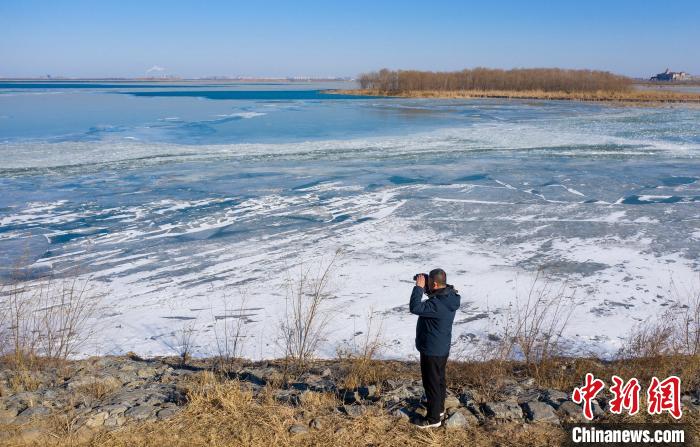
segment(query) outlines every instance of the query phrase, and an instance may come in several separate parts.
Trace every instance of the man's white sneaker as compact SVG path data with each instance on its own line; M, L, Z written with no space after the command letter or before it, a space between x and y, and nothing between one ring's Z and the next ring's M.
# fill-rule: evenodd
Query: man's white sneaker
M418 421L415 424L417 427L422 429L437 428L441 426L443 421L439 421L434 423L429 422L426 418L423 418Z

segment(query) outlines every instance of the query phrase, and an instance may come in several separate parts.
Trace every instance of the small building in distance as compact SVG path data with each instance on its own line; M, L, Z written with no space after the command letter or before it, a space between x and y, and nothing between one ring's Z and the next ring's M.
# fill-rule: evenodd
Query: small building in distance
M649 81L678 81L689 80L690 76L685 72L672 72L667 68L665 72L657 74L651 77Z

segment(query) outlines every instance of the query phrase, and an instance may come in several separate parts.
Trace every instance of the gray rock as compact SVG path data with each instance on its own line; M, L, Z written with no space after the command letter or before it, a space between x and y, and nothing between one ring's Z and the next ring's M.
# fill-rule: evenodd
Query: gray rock
M399 386L382 393L380 400L385 401L399 401L407 399L418 399L424 395L424 390L422 386L403 383Z
M447 396L444 402L444 407L445 409L456 408L460 406L461 404L460 399L453 395L447 395Z
M500 393L507 397L515 398L525 392L525 389L517 383L513 381L510 381L500 388Z
M325 378L333 376L332 375L332 371L330 368L326 368L322 371L321 371L320 375Z
M104 427L112 429L115 428L120 427L126 422L126 418L124 416L116 415L115 416L111 416L104 421Z
M599 401L594 399L593 401L592 399L592 408L594 417L601 417L605 415L605 412Z
M0 425L5 425L13 423L14 420L18 413L19 412L15 409L0 409Z
M278 402L295 406L299 405L301 401L300 398L300 392L296 390L278 390L273 393L274 399Z
M313 391L320 392L334 392L336 388L335 382L328 377L314 376L310 376L305 382L307 388Z
M388 380L384 381L385 388L389 390L393 390L402 386L405 382L399 380L393 379L386 379Z
M361 405L343 405L341 408L344 413L349 416L353 418L358 417L364 414L365 410L365 408Z
M119 404L113 404L101 406L97 408L99 411L103 411L107 412L111 416L123 415L129 408L127 405Z
M552 407L544 402L534 401L523 404L523 408L528 419L533 422L559 423L559 420Z
M484 421L485 417L479 406L476 402L469 402L463 407L468 410L468 413L472 414L479 422Z
M118 370L124 373L135 373L141 367L141 363L133 362L126 362L124 363L123 363L118 366Z
M360 402L362 399L360 395L357 391L353 390L343 390L341 393L341 398L344 404L352 404L356 402Z
M375 396L377 391L377 387L374 385L366 385L368 386L360 387L358 388L358 392L360 396L364 399L368 399L373 397Z
M28 408L23 411L16 417L15 422L20 424L25 423L35 418L47 416L52 412L49 408L42 406L37 406Z
M518 404L522 404L533 401L538 401L541 397L541 393L539 390L532 389L528 390L525 390L521 393L517 395L517 399Z
M468 422L466 418L462 413L463 412L456 411L444 421L444 426L448 428L462 428L467 426Z
M84 422L84 425L89 428L97 428L103 425L105 421L109 416L109 413L105 411L101 411L88 417Z
M568 394L558 390L552 389L548 389L544 391L542 396L543 400L555 408L559 408L559 406L570 399Z
M564 401L558 408L558 410L561 415L567 418L575 421L579 421L583 420L582 407L572 401Z
M317 418L313 418L309 423L309 427L317 430L322 428L322 424L320 420Z
M480 397L476 391L470 389L465 387L462 391L458 396L459 399L462 404L465 405L470 402L478 402L480 399Z
M453 414L458 412L462 414L469 424L474 425L478 425L480 422L480 418L476 416L474 412L468 409L464 408L451 408L446 410L446 414L451 417Z
M526 388L530 388L534 386L535 386L535 379L533 378L529 378L522 380L520 383L520 385Z
M121 390L110 396L108 400L108 404L119 404L133 406L146 403L153 405L177 400L179 394L174 385L154 384L132 388L126 388Z
M301 424L294 424L288 429L289 433L295 434L299 434L308 432L308 428L305 425Z
M66 383L66 390L71 391L94 387L103 387L109 389L113 389L122 385L121 381L112 376L102 376L98 377L82 376L73 377L69 382Z
M483 405L484 414L489 417L493 418L500 421L517 421L522 420L522 411L519 405L514 402L488 402Z
M136 376L141 379L146 379L151 378L157 374L157 372L156 368L151 367L147 367L145 368L141 368L136 371Z
M169 407L161 409L157 413L157 418L160 420L168 419L174 416L178 411L179 410L175 407Z
M157 409L151 405L143 404L145 405L139 405L131 408L124 413L124 416L127 418L137 420L145 420L153 417Z
M42 401L40 394L35 392L22 392L10 396L6 399L5 403L6 409L13 409L20 413L30 407L32 407L38 404Z
M395 408L390 411L390 415L395 418L409 420L410 416L411 410L407 408Z
M54 389L45 389L42 393L42 397L44 401L51 401L59 399L60 396L58 392Z
M310 389L309 385L305 382L293 382L288 384L288 387L295 390L300 391L305 391Z

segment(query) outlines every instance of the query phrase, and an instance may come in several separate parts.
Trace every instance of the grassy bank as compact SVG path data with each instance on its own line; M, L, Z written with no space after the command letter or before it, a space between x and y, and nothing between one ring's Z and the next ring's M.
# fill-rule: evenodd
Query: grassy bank
M677 103L700 104L700 93L693 93L649 90L643 91L638 90L577 92L559 91L529 90L520 91L516 90L421 90L395 91L387 91L375 89L355 89L353 90L335 90L330 93L353 95L381 96L411 98L460 99L473 99L482 98L505 99L565 100L601 102L612 102L624 104L672 104Z
M35 412L35 418L0 426L0 444L10 446L40 445L57 447L80 446L315 446L356 445L391 446L443 445L448 446L558 446L566 439L563 422L581 422L580 409L568 414L550 399L555 389L570 397L572 387L580 386L586 372L591 372L609 384L611 375L618 374L626 379L635 376L646 386L648 377L675 373L683 378L684 399L682 423L696 438L700 431L700 404L697 387L698 356L669 356L608 362L592 359L554 359L541 366L539 378L531 377L531 367L521 362L450 362L448 368L448 382L452 403L445 406L470 417L462 425L422 431L394 410L398 407L421 411L419 402L422 389L412 396L400 394L419 383L420 369L416 362L375 360L367 363L344 359L309 362L300 370L290 369L287 361L251 362L239 359L231 370L220 371L218 359L194 359L183 365L180 358L141 359L135 356L101 357L64 363L58 370L45 370L40 383L14 390L5 389L0 404L31 396L40 396L33 406L47 405L46 400L55 399L50 413ZM484 410L496 402L521 403L533 399L554 407L559 421L534 421L525 414L511 418L501 418ZM595 418L597 422L622 423L674 423L668 414L649 416L645 410L646 401L642 395L642 411L635 416L615 415L606 410ZM155 408L172 412L166 418L129 416L130 412L151 405L153 396L167 389L178 396L177 405L157 403ZM129 407L118 426L106 424L122 405L119 400L135 394L141 395L141 402L122 404ZM353 384L361 384L372 392L347 404L347 390ZM610 400L607 390L597 397L603 406ZM68 396L69 403L59 405L61 396ZM12 371L0 368L1 376ZM391 396L402 396L398 402Z

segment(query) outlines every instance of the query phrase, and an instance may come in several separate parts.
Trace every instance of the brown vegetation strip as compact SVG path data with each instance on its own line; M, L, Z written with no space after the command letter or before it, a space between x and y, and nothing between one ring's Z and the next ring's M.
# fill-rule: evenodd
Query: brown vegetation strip
M379 96L410 98L461 99L489 98L498 99L531 99L554 100L593 101L628 103L691 103L700 104L700 94L664 91L640 91L636 90L622 91L608 91L578 92L531 90L527 91L501 90L461 90L449 91L427 90L393 91L386 91L370 89L355 89L353 90L333 90L328 93L352 95Z
M358 81L362 89L396 92L421 91L501 90L508 91L525 91L538 90L555 92L560 91L574 92L619 91L630 90L633 86L633 80L627 77L613 74L605 71L546 68L516 69L507 70L482 68L448 72L440 72L409 70L393 70L383 69L377 72L366 73L359 76Z

